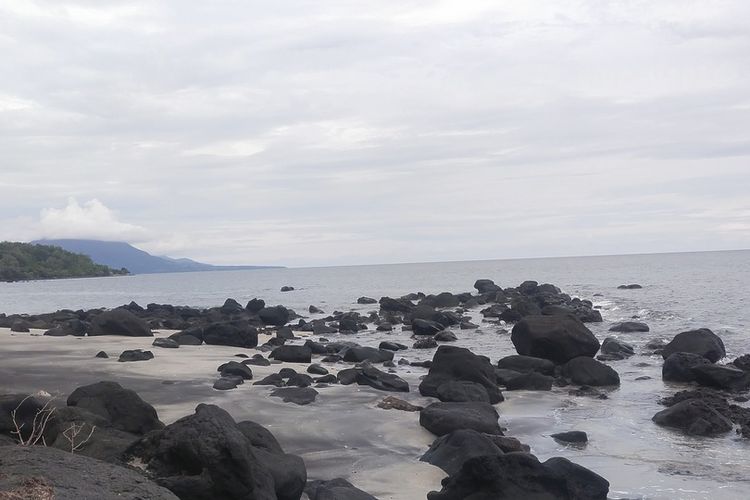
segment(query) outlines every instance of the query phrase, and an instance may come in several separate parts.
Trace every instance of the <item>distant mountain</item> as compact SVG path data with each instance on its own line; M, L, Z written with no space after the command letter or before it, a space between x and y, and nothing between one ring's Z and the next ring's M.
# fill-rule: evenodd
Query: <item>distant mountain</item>
M36 244L56 246L68 251L88 256L96 263L117 269L124 268L134 274L231 270L238 270L271 268L281 266L217 266L198 262L184 258L177 259L152 255L125 242L115 242L95 240L71 239L45 239L32 242Z

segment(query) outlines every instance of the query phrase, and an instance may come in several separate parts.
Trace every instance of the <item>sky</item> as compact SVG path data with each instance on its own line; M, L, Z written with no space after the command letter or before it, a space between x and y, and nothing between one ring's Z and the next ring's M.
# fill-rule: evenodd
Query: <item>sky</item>
M213 263L305 266L733 249L750 247L750 2L743 0L549 0L207 1L0 0L0 240L29 241L40 238L91 238L129 242L152 253Z

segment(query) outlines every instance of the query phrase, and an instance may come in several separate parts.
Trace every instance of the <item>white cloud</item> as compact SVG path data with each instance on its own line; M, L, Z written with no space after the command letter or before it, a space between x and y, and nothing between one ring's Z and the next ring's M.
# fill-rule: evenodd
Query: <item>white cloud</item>
M97 199L93 199L80 205L75 198L70 198L66 206L62 209L48 208L41 211L38 230L40 237L53 239L68 238L137 242L149 238L150 234L146 228L118 220L117 215Z

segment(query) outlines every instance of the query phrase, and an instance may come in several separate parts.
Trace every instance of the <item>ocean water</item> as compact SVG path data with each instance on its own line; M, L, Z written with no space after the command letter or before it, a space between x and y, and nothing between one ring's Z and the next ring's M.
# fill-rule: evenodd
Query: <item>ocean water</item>
M609 363L619 372L623 384L605 400L570 396L563 387L548 393L528 392L505 392L506 401L497 406L507 433L531 445L533 452L542 459L561 455L597 471L611 482L611 498L663 499L746 498L750 480L750 442L732 434L717 438L692 438L654 425L650 418L661 409L658 399L686 387L661 382L661 357L641 354L643 345L656 338L668 340L683 330L707 326L724 339L730 359L750 351L750 251L719 252L515 260L189 273L15 283L0 283L0 313L42 313L64 308L114 307L134 300L142 305L152 302L200 306L219 306L228 296L242 302L258 296L270 304L283 304L304 315L311 303L326 311L341 310L369 311L374 307L355 304L358 296L397 296L418 291L427 293L471 291L476 278L490 278L503 287L515 286L528 279L555 284L571 295L591 299L601 310L605 323L588 325L601 341L609 334L607 330L615 321L636 318L649 324L651 332L613 335L634 345L638 354L627 360ZM458 331L458 344L489 356L494 360L515 352L509 338L497 325L483 324L478 310L471 312L479 331ZM576 429L588 432L590 441L585 449L565 448L548 437L550 433ZM380 334L365 332L346 338L367 345L376 345L384 338L409 343L409 333ZM410 367L397 368L414 388L424 371ZM408 359L428 359L433 351L406 351L402 355ZM617 290L618 284L639 283L645 287L639 290ZM295 286L294 292L279 292L282 285Z

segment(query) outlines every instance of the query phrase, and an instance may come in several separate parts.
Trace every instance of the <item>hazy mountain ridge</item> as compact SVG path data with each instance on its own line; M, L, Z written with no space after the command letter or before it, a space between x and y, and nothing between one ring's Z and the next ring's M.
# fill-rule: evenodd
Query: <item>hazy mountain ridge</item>
M44 239L31 242L37 244L55 246L71 252L87 255L96 263L118 269L123 267L127 269L133 274L139 274L228 270L257 269L280 267L282 266L219 266L197 262L186 258L174 258L152 255L125 242L119 242L79 239Z

